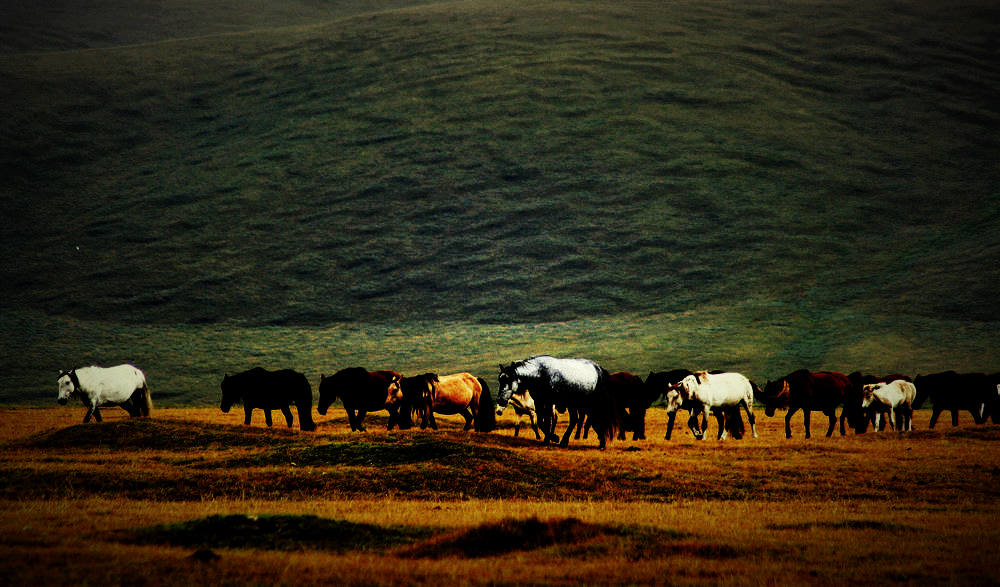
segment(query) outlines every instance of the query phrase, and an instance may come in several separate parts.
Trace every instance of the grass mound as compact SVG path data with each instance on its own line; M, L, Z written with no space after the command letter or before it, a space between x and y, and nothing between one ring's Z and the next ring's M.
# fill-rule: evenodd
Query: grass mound
M977 440L992 441L1000 440L1000 426L994 425L989 425L985 426L965 426L949 430L944 433L946 437L955 438L964 438ZM950 422L946 425L950 428ZM942 426L939 422L938 427Z
M164 544L197 548L248 548L266 550L290 550L313 549L343 552L354 550L380 550L412 542L431 533L428 529L395 526L389 527L320 518L312 515L216 515L179 523L160 525L118 532L115 537L118 541L135 544Z
M20 445L26 448L63 449L95 448L122 449L189 450L225 446L267 446L274 447L291 445L298 434L295 430L253 428L159 420L152 418L138 418L113 422L81 424L37 435L26 440Z
M650 551L668 552L670 548L658 549L658 545L685 537L684 533L633 526L615 526L587 523L575 518L541 520L535 517L521 520L508 519L463 530L459 532L431 538L404 551L402 555L417 558L439 558L451 556L470 558L498 556L517 551L528 551L552 547L559 547L563 556L585 556L596 551L607 552L616 550L632 559L643 558Z
M395 466L421 463L431 461L448 464L463 463L472 460L497 462L522 459L511 451L433 437L405 437L388 442L368 441L335 442L319 446L308 447L296 456L299 465ZM275 464L281 464L282 460L279 453L274 453L270 458L275 458Z

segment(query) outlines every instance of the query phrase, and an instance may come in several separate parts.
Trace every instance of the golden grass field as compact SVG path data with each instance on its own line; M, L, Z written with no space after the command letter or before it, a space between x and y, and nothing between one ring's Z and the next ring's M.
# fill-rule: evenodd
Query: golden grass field
M945 416L934 431L925 430L930 411L916 413L917 432L901 435L891 432L824 438L825 418L813 416L813 439L802 439L801 416L793 420L794 439L783 438L783 417L765 418L758 409L759 439L697 442L685 430L664 441L665 414L659 409L649 411L646 442L616 441L600 452L594 440L572 442L569 450L540 446L524 435L515 440L507 413L494 434L463 433L457 418L440 417L440 432L386 432L384 416L369 416L367 433L350 433L343 410L336 405L314 433L265 428L259 410L250 429L242 427L242 413L223 414L214 408L157 409L150 420L128 420L119 408L105 409L105 423L81 425L83 407L0 409L0 499L0 572L5 584L315 584L485 583L838 584L852 583L993 584L1000 582L1000 426L976 426L965 413L955 429ZM178 541L178 529L216 522L212 532L195 533L195 543ZM252 547L233 545L235 522L249 524ZM314 536L320 524L348 525L346 537ZM280 521L281 542L264 530L266 520ZM203 561L191 555L207 548L219 558ZM374 533L375 542L361 540L358 528Z

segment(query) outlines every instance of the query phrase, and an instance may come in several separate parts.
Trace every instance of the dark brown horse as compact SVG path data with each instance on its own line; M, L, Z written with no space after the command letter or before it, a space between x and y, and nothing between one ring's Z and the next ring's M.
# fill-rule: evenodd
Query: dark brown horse
M942 412L947 410L951 412L953 426L958 426L958 411L969 411L977 424L984 423L988 416L993 416L994 422L998 419L994 407L997 403L998 383L995 377L980 373L960 374L954 371L946 371L941 373L917 376L914 381L917 392L913 407L918 410L927 399L931 399L933 411L928 428L933 428Z
M618 431L618 440L626 440L626 431L632 431L633 435L632 441L645 440L645 419L646 413L653 401L659 398L660 393L652 393L640 377L628 372L619 371L610 374L608 378L609 391L614 396L619 418L623 424ZM585 421L581 419L578 423L575 438L579 440L582 428L584 438L587 438L591 424L588 416Z
M401 375L394 371L380 371L370 372L360 366L343 369L328 377L321 375L321 382L319 388L319 402L317 410L320 415L325 415L331 404L339 397L344 405L352 431L365 431L363 421L368 412L375 412L387 409L390 395L398 392ZM391 429L396 419L394 412L390 410L389 428Z
M765 414L769 417L773 417L777 408L782 407L788 408L785 420L785 431L787 439L792 437L790 422L795 412L801 409L804 417L805 437L810 438L810 417L812 411L821 411L830 419L826 437L832 436L837 421L836 410L846 399L850 399L854 393L854 386L846 375L834 372L811 372L803 368L780 379L767 383L757 399L765 405ZM845 435L845 422L850 412L846 407L842 412L840 420L840 434Z
M220 385L222 394L221 411L226 414L234 404L242 404L245 412L245 425L251 425L251 414L254 409L262 409L265 414L265 422L268 427L272 426L272 410L279 410L283 415L289 428L293 426L293 419L289 405L296 405L301 431L313 431L316 427L311 415L312 397L311 387L305 375L289 369L271 371L257 367L234 375L225 375Z

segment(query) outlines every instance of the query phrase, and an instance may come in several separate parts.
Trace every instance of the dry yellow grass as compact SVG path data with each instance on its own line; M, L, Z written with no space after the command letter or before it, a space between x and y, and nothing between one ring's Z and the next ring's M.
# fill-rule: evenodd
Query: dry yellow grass
M242 427L242 416L207 409L166 409L155 412L156 425L195 423L179 431L210 429L233 442L180 448L179 439L165 439L163 448L108 445L81 447L51 445L65 433L95 433L100 429L77 427L80 409L0 410L3 493L0 518L0 570L8 583L216 584L225 582L387 584L412 583L717 583L740 584L808 583L995 583L1000 581L1000 506L997 502L1000 428L967 424L925 431L927 414L917 413L918 433L784 440L781 418L759 418L761 438L736 441L663 440L663 412L652 410L646 443L617 442L601 453L593 440L563 450L514 439L506 415L498 432L491 435L462 434L459 419L441 418L443 431L390 433L378 428L385 419L373 418L369 434L350 434L341 410L322 422L316 434ZM207 564L190 558L193 547L123 544L113 532L229 514L311 516L385 526L420 526L458 534L508 519L575 519L612 528L633 525L677 533L677 538L636 549L637 543L607 535L581 545L564 544L488 557L411 558L400 550L335 552L304 549L295 552L216 548L221 559ZM450 457L413 462L291 464L274 459L274 453L298 459L312 450L357 444L384 451L412 446L437 450L471 445L476 462L466 471ZM558 473L562 489L524 487L525 495L485 498L475 489L433 485L434 476L460 473L487 486L500 464L494 457L515 459ZM202 484L205 494L156 490L151 500L131 485L143 478L151 483ZM291 496L277 500L258 486L288 486ZM121 480L120 486L87 484L87 477L105 475ZM104 431L128 423L114 410L108 410ZM415 488L421 499L406 496L399 478L426 485ZM528 479L550 479L528 469Z

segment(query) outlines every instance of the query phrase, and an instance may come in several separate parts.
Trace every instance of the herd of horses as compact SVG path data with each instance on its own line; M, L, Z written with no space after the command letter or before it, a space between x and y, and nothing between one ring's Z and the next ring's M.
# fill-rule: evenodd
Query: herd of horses
M499 366L495 398L485 380L468 373L444 375L429 373L408 377L392 370L372 371L354 366L320 378L317 412L323 417L338 398L344 407L352 431L365 431L364 420L368 413L388 411L388 428L437 427L434 414L461 414L465 420L465 431L490 432L496 428L496 418L509 407L518 415L513 434L519 435L521 417L526 416L538 440L566 447L574 433L576 438L593 428L601 448L614 438L624 440L630 430L633 440L644 440L646 412L656 401L664 401L668 418L665 438L670 440L677 411L688 411L688 427L697 440L705 437L710 415L717 420L717 439L742 438L746 432L744 414L753 436L757 437L754 403L763 404L765 415L772 417L778 409L786 409L785 436L791 438L791 418L801 409L806 439L810 437L811 412L822 412L829 420L826 436L834 434L839 409L840 434L865 432L872 426L882 431L886 424L900 432L912 430L912 412L929 399L933 409L929 425L933 429L941 413L949 411L956 426L960 411L969 411L977 424L1000 421L1000 374L944 372L914 377L898 374L880 376L799 370L759 387L742 374L732 372L675 370L650 373L645 379L627 372L610 373L592 360L541 355ZM272 410L280 411L291 428L293 421L290 405L295 405L302 431L317 429L312 413L313 391L305 375L290 369L271 371L259 367L223 378L221 410L227 412L235 405L242 405L248 426L254 409L264 410L266 425L272 426ZM75 396L88 408L83 422L101 421L100 406L121 405L132 417L149 416L153 404L144 373L129 364L109 368L85 367L59 373L57 398L62 405ZM570 419L561 439L554 432L561 413Z

